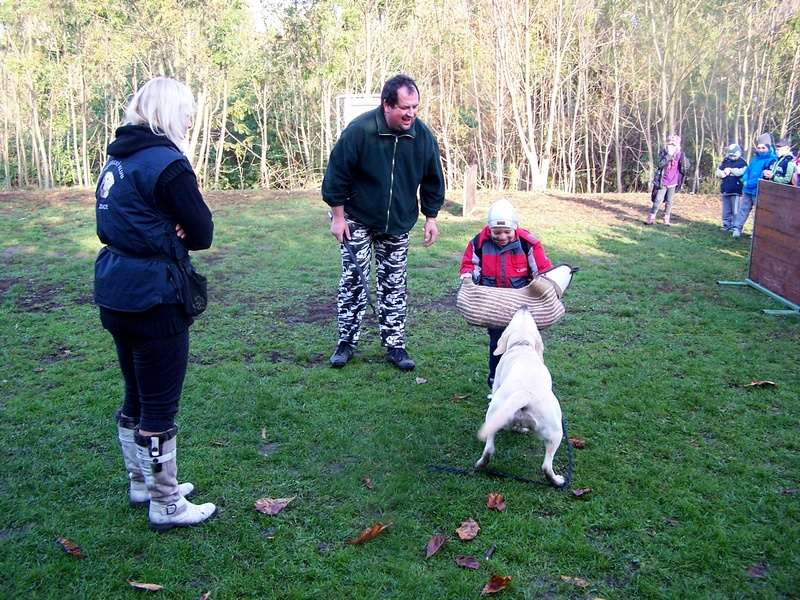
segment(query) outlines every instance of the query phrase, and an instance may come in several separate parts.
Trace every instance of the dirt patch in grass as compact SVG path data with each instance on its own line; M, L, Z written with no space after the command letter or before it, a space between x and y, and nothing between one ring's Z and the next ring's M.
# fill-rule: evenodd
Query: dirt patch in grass
M54 285L48 284L37 287L32 282L28 282L26 292L16 300L16 306L18 310L25 312L48 312L63 305L56 300L62 298L62 293L64 289L63 285Z
M9 289L14 286L22 282L22 278L16 277L10 278L0 278L0 295L4 296Z
M14 208L14 204L24 205L26 209L37 208L54 205L75 204L86 205L95 203L94 191L89 189L71 188L60 188L49 190L16 190L9 192L0 192L0 209Z
M76 356L71 349L64 346L59 346L48 355L39 360L41 365L48 365L73 358Z
M289 324L315 323L327 323L337 316L337 306L335 298L321 300L313 300L299 303L287 311L282 313L282 317L285 322Z

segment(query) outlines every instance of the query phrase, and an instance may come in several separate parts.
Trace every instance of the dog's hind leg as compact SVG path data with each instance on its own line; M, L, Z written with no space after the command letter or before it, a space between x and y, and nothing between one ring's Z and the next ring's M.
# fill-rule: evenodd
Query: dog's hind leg
M545 455L541 470L553 486L560 487L564 485L565 481L564 477L556 474L553 469L553 458L561 442L561 436L559 432L558 436L554 435L545 440Z
M494 434L491 434L487 437L485 446L482 454L480 458L476 463L474 469L479 470L485 468L489 463L495 451L494 438Z

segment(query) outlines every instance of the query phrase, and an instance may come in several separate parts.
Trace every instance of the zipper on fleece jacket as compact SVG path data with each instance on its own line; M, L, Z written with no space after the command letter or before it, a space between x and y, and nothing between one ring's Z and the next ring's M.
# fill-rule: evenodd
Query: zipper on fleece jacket
M386 214L386 224L384 233L388 233L391 206L393 198L393 186L396 151L397 145L400 137L405 137L414 138L409 134L402 134L398 135L390 133L379 133L379 135L386 136L394 136L394 142L390 177L389 202L388 202Z
M390 212L393 196L393 188L394 170L396 154L396 150L399 138L399 136L395 136L393 151L392 163L391 167L390 180L389 201L387 206L386 219L385 233L388 233L388 229L390 216Z

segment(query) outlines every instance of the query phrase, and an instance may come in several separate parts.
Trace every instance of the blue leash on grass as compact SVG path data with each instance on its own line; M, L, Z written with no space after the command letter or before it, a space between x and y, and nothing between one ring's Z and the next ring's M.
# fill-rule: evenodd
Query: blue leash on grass
M526 483L542 485L552 487L551 483L547 483L540 480L533 480L523 477L490 469L467 469L442 465L428 465L429 470L435 472L442 472L461 475L470 476L477 474L484 474L493 477L509 479L522 483ZM567 489L572 480L574 469L574 462L573 447L568 436L566 419L562 418L562 423L563 437L567 446L568 466L564 484L558 488L563 490Z

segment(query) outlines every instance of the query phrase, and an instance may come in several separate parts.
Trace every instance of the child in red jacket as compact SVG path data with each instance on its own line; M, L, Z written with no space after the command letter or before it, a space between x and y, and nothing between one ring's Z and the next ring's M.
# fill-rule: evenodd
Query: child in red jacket
M513 206L509 200L503 198L493 203L488 212L488 223L468 244L462 259L460 273L461 278L471 277L475 284L496 287L524 288L537 274L552 268L552 264L547 257L540 241L528 231L518 227L518 220ZM489 374L486 383L492 388L499 357L493 355L504 328L489 328Z

